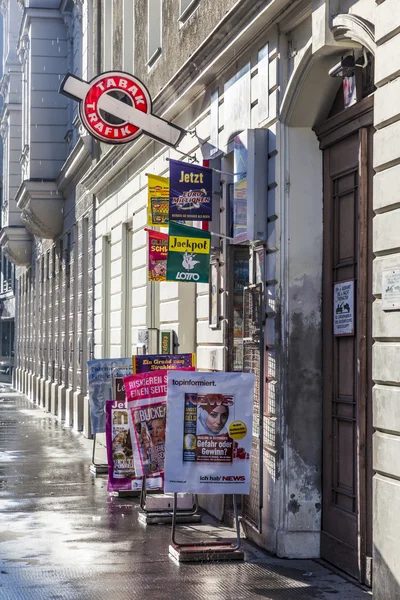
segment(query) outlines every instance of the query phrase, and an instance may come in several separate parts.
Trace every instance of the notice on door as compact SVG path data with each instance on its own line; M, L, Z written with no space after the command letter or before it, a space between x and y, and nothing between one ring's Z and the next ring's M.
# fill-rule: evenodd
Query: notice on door
M348 280L334 284L333 302L334 316L333 314L334 336L349 336L354 335L354 280Z

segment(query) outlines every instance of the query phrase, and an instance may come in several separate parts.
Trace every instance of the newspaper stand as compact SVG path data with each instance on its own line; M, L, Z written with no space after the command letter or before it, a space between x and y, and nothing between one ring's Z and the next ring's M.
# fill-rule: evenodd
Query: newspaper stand
M140 499L140 508L138 512L139 517L139 521L145 524L173 524L173 516L175 513L175 522L184 523L201 523L201 516L198 512L197 496L192 495L192 509L190 510L177 508L178 501L175 493L173 500L173 511L165 504L170 504L168 497L160 494L152 499L153 508L146 506L147 489L146 488L146 477L143 477Z
M236 495L233 495L234 514L236 531L236 539L235 543L228 541L206 541L186 543L177 542L176 537L176 525L178 521L177 500L177 493L174 493L173 516L172 520L171 541L169 548L169 552L172 558L180 562L198 562L217 561L244 560L244 553L241 549L240 526L239 521Z

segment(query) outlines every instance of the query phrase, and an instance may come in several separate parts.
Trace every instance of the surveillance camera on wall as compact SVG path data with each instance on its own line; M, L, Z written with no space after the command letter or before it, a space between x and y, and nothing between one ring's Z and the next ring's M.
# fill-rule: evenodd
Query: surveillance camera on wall
M329 70L329 76L334 77L348 77L354 74L355 68L355 60L353 55L348 55L341 59L341 61L335 65L332 69Z

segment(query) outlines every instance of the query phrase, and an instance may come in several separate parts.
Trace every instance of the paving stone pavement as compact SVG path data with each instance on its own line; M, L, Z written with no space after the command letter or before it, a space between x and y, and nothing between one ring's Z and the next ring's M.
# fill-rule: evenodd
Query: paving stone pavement
M255 599L280 600L369 600L369 592L354 585L315 561L305 560L284 560L269 556L247 541L243 542L246 558L244 563L177 564L168 555L170 526L144 526L138 522L138 500L134 498L121 498L107 495L105 477L94 477L89 470L92 444L81 435L66 428L53 416L3 385L0 394L0 600L129 600L138 598L149 600L251 600ZM184 538L204 536L221 537L232 532L205 515L202 526L180 526L180 535Z

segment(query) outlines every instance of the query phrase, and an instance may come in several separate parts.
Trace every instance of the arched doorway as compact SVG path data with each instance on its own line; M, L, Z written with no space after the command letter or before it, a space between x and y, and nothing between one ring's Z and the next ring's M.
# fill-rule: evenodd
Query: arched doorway
M360 48L356 51L357 101L348 108L344 107L343 78L329 77L328 72L349 50L338 51L334 56L314 56L310 45L306 51L304 59L286 92L281 109L282 117L289 129L288 138L292 135L305 135L306 128L312 128L317 136L322 154L323 190L321 201L323 218L322 297L322 414L322 494L321 557L365 583L371 585L372 557L372 459L371 360L372 338L371 332L372 310L372 214L373 56ZM337 323L348 323L341 330ZM304 165L308 163L305 151L303 157ZM314 151L311 158L317 159Z

